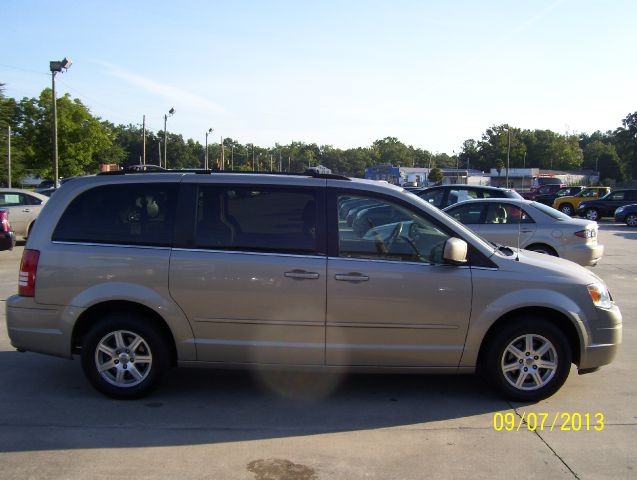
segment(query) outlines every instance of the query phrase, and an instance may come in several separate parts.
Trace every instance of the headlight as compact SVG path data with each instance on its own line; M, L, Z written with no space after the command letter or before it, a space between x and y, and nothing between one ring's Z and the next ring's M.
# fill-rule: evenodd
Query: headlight
M594 284L588 285L588 292L592 300L594 305L599 308L609 309L612 305L612 301L610 295L607 288L604 284L600 283L596 283Z

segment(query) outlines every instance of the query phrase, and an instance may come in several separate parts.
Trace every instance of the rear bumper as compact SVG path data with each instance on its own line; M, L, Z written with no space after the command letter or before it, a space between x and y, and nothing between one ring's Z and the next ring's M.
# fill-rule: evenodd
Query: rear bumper
M583 266L595 266L603 256L604 250L604 246L599 244L592 245L590 244L584 244L570 247L563 257Z
M7 330L12 346L19 350L29 351L67 358L71 358L71 346L72 322L65 320L65 313L61 307L48 305L43 306L36 304L32 298L15 295L8 298L6 304L6 316Z
M12 232L8 232L0 234L0 251L12 250L15 244L16 240L15 234L11 231Z

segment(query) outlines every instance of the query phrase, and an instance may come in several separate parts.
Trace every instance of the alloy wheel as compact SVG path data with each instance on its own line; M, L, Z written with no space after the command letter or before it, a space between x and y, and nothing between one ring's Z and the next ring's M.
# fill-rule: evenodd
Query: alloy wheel
M531 391L539 389L551 382L558 369L558 357L556 347L545 337L535 334L525 334L516 338L508 344L501 358L501 367L503 376L510 385L517 389L525 391Z
M99 375L107 382L115 386L127 388L136 386L145 380L151 371L152 365L152 354L148 344L144 338L133 332L125 330L118 330L109 333L100 340L95 350L95 362Z

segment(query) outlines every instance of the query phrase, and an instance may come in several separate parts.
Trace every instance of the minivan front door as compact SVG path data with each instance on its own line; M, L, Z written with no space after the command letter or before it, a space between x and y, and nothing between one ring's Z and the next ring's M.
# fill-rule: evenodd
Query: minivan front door
M328 258L327 275L326 362L330 366L374 366L455 367L459 364L469 323L472 293L471 271L469 267L444 265L442 259L443 246L449 235L443 226L439 225L424 214L389 200L377 198L378 205L395 210L391 215L370 215L360 221L357 229L347 225L341 217L329 219L335 233L330 241L335 245ZM351 196L333 193L332 205L338 205Z

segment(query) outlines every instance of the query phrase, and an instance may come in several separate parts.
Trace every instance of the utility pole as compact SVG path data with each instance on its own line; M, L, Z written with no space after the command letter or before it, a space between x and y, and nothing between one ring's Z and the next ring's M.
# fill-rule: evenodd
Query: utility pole
M161 150L161 140L159 140L158 143L158 164L160 168L162 164L162 162L161 157L162 159Z
M143 115L143 144L142 163L144 165L146 165L146 136L145 119L145 115Z
M175 108L171 108L168 113L164 115L164 168L167 168L167 129L166 131L167 125L167 119L168 115L172 116L175 112Z
M507 125L508 129L508 145L507 154L506 175L506 188L509 188L509 178L510 158L511 141L510 132L510 126Z
M58 188L58 154L57 131L57 112L56 101L55 78L56 73L60 73L64 70L68 70L72 63L70 59L65 58L61 61L50 61L50 69L52 76L52 102L53 124L53 130L52 134L53 138L53 157L54 155L53 164L54 188Z
M10 188L12 187L11 180L11 127L10 124L7 128L7 187Z
M225 150L223 142L223 136L220 137L221 157L221 161L220 170L223 171L225 170Z

